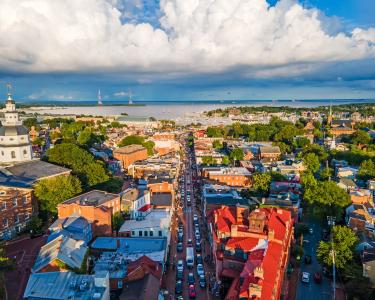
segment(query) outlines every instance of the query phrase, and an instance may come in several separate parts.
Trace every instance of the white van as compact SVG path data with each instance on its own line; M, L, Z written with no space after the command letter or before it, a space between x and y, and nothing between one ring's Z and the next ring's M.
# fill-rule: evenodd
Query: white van
M194 251L193 247L187 247L186 250L186 263L188 268L193 268L194 266Z

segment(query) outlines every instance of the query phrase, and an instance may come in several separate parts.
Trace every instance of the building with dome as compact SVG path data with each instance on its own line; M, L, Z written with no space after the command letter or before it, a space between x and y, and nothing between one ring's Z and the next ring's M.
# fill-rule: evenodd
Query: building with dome
M2 121L2 125L0 128L0 164L4 165L11 164L28 161L32 160L32 149L29 137L29 132L27 128L23 126L22 122L19 118L15 103L10 92L8 90L8 97L5 103L4 115L4 119Z

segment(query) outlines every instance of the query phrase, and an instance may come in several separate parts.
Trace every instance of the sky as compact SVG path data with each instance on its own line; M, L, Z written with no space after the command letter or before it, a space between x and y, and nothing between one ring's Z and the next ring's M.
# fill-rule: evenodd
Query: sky
M375 99L375 1L371 0L97 0L0 0L0 92L5 98L7 81L12 84L14 97L21 102L88 100L95 100L99 88L105 100L126 100L130 91L135 101L223 100L304 99Z

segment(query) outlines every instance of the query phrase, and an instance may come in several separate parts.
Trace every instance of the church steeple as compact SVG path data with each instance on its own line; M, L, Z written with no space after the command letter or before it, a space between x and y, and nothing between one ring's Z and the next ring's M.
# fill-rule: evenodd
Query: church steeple
M332 124L333 117L332 116L332 100L330 103L329 114L327 120L327 124L330 125Z
M11 125L22 125L22 123L19 119L18 113L16 110L16 106L15 102L12 97L11 89L11 85L9 82L7 85L7 99L5 103L4 116L5 117L4 126Z

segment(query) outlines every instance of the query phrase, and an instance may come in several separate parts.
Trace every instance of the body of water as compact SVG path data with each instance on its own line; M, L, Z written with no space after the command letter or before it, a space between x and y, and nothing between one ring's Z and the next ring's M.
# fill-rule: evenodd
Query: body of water
M266 100L260 101L256 100L248 101L243 100L241 101L201 101L179 102L137 102L137 104L142 104L142 106L132 106L122 105L118 102L111 102L109 101L102 106L96 106L95 101L74 101L67 103L53 102L57 107L36 107L24 110L28 112L37 112L43 114L57 114L76 115L83 114L87 115L104 116L119 115L124 112L130 116L141 116L154 117L157 119L169 119L174 120L196 115L205 111L222 108L237 106L275 106L308 107L326 106L330 105L331 100L277 100L279 101ZM333 100L332 105L355 103L374 103L375 100ZM47 101L46 104L52 104ZM75 105L73 106L64 106L66 105Z

